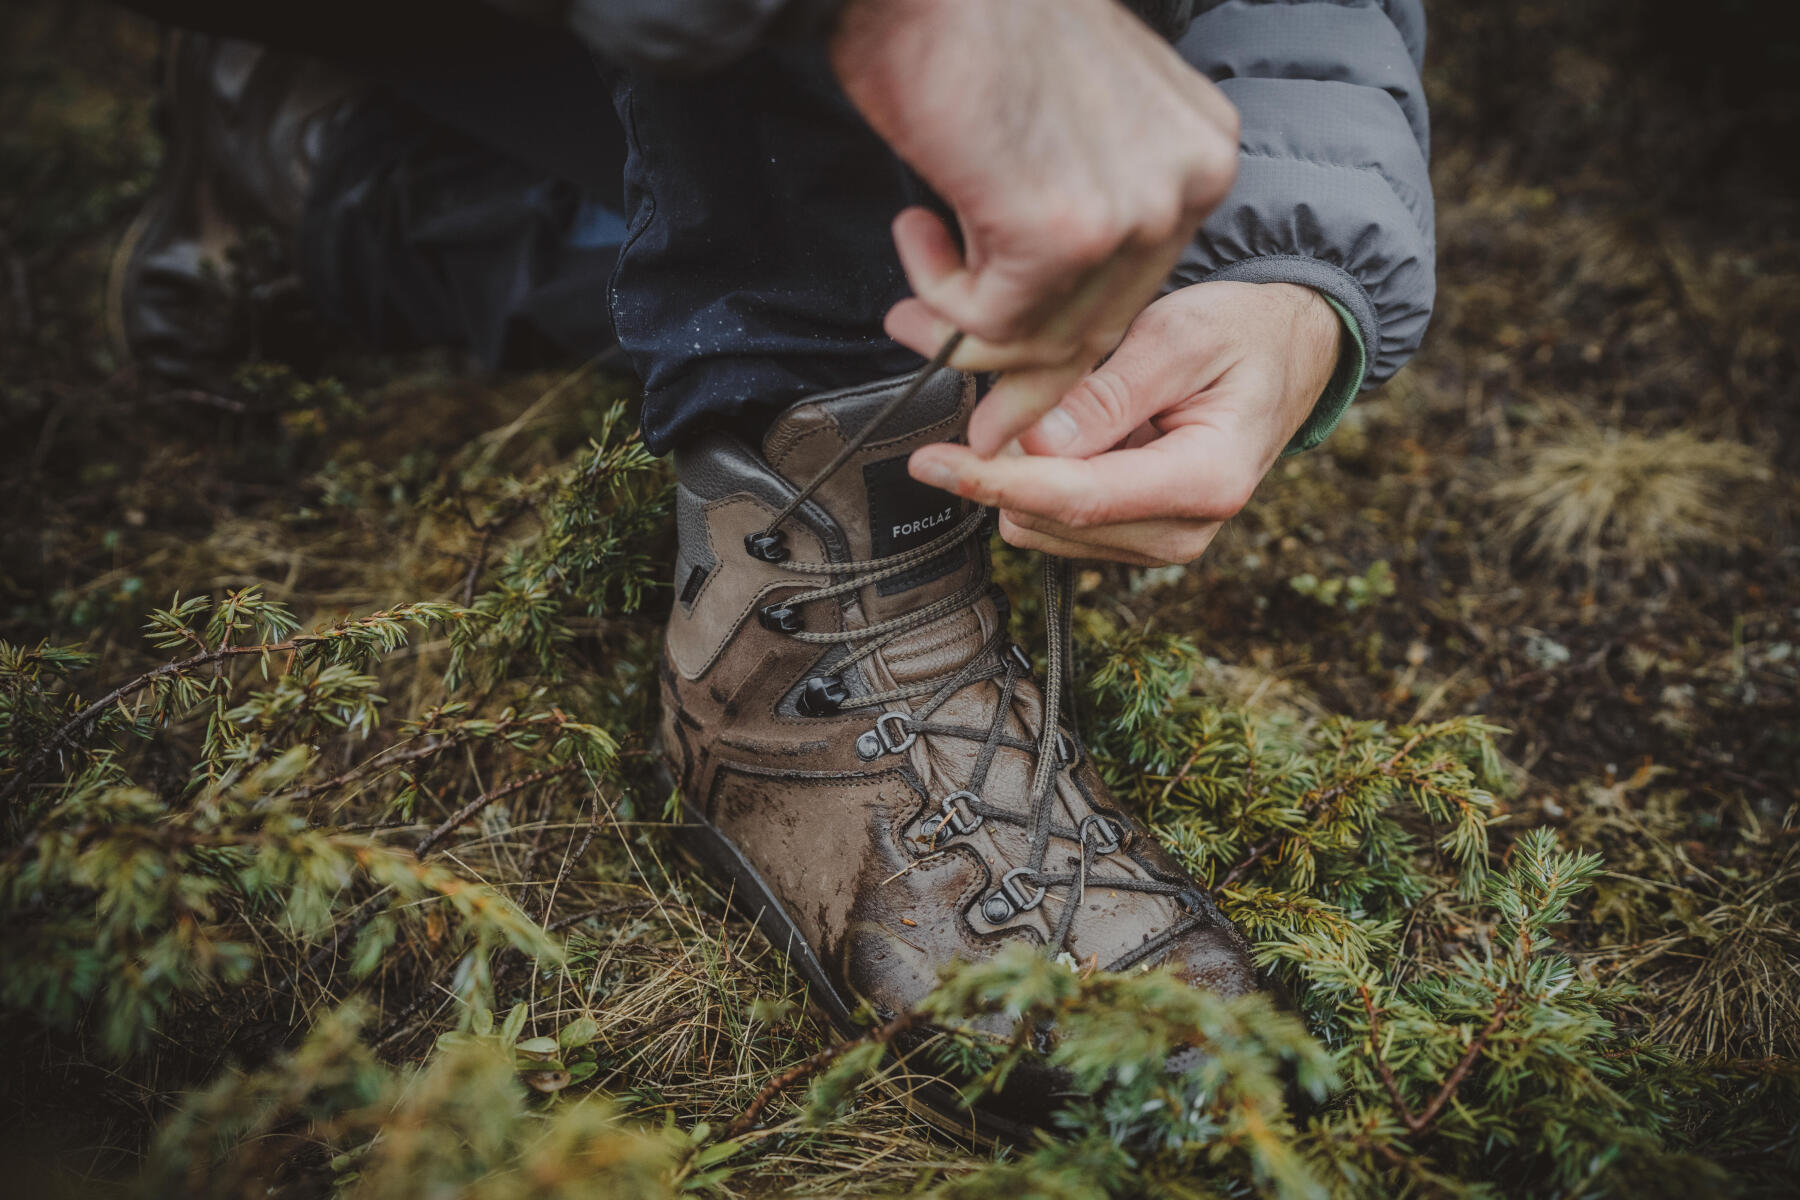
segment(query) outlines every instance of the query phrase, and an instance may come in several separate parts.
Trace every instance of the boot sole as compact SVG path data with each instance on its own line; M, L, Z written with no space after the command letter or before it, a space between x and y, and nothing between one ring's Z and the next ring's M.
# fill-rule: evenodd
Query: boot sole
M787 956L808 984L810 995L827 1014L836 1030L847 1038L866 1032L852 1021L852 1006L833 984L822 963L755 867L744 858L733 843L683 799L682 804L684 823L676 828L678 844L698 867L730 880L728 901L739 914L751 918L768 941ZM955 1091L946 1084L908 1080L887 1085L913 1114L944 1136L973 1149L985 1151L1000 1145L1024 1145L1033 1141L1039 1127L1002 1116L980 1106L963 1108ZM657 767L659 781L671 791L678 790L665 764Z

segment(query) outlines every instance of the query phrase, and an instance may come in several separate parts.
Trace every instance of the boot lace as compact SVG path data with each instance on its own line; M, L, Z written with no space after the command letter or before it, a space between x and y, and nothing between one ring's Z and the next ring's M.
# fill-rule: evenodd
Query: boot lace
M921 735L977 741L982 747L967 785L940 799L938 811L926 819L925 832L933 851L953 837L970 834L988 820L1029 829L1028 861L1005 872L998 888L981 901L982 917L997 927L1042 904L1052 890L1066 893L1048 947L1053 955L1066 949L1087 887L1171 896L1186 914L1174 924L1105 966L1118 971L1144 961L1207 920L1211 901L1195 886L1098 870L1101 860L1123 848L1127 833L1120 819L1090 810L1074 827L1057 821L1057 775L1079 762L1079 742L1062 728L1064 691L1069 686L1073 574L1069 560L1044 555L1042 585L1049 645L1039 735L1033 742L1007 732L1006 723L1019 682L1031 675L1029 658L997 628L962 667L943 676L859 696L835 688L828 698L832 710L881 708L873 728L858 739L858 751L865 760L906 751ZM849 652L826 668L838 676L904 635L966 610L992 587L984 572L958 591L911 612L851 630L811 631L798 627L798 610L809 602L845 596L944 556L987 532L989 513L980 508L928 543L891 556L840 562L797 561L788 557L780 527L948 362L963 337L955 332L922 371L872 418L792 497L764 530L745 539L750 553L799 576L832 578L833 582L794 594L762 611L764 625L807 644L846 646ZM1033 770L1024 811L994 804L980 795L995 757L1002 747L1032 754ZM987 729L933 721L933 716L964 687L997 679L1000 696ZM1076 843L1080 854L1067 856L1067 870L1049 869L1054 841Z

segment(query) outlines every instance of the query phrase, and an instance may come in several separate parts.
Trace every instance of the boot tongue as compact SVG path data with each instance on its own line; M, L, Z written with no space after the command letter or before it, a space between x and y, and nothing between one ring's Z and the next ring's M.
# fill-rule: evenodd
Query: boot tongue
M926 384L909 411L894 414L813 493L812 499L835 523L850 560L862 562L915 550L950 531L973 511L973 506L951 494L917 482L906 471L912 450L960 435L973 404L973 383L968 377L944 370ZM796 488L806 486L867 424L879 408L909 381L901 380L824 395L786 409L771 425L763 441L764 457L771 467ZM986 551L979 537L904 572L861 588L846 614L852 626L867 625L912 612L958 591L983 573ZM967 611L935 621L886 645L873 666L893 677L876 686L904 685L952 672L979 651L996 618L985 598Z

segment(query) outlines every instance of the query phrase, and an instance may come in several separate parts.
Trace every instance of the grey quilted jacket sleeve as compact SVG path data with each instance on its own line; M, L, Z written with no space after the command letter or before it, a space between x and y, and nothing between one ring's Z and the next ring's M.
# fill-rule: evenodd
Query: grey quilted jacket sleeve
M1435 294L1434 209L1428 173L1428 120L1420 73L1426 42L1421 0L1216 0L1204 3L1176 44L1185 59L1219 84L1241 112L1241 153L1237 183L1178 265L1177 283L1222 280L1298 283L1327 295L1354 326L1367 362L1361 385L1369 388L1389 378L1418 347L1431 313ZM1328 431L1357 387L1352 379L1340 399L1327 395L1299 441L1312 445Z

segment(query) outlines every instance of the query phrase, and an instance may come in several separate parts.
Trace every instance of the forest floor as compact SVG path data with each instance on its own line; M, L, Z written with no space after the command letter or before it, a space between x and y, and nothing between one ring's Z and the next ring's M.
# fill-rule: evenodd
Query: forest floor
M1544 825L1607 855L1608 872L1566 942L1583 969L1631 971L1641 1020L1681 1052L1792 1060L1800 1053L1800 930L1791 893L1765 935L1788 976L1701 969L1721 952L1718 913L1781 866L1789 893L1800 889L1800 472L1800 192L1793 162L1800 92L1765 88L1757 73L1792 69L1779 44L1728 69L1702 68L1711 34L1666 29L1659 4L1431 5L1434 166L1439 218L1439 304L1424 351L1391 385L1359 402L1324 448L1280 463L1247 510L1191 570L1084 570L1080 602L1117 626L1181 632L1205 655L1194 687L1255 711L1409 724L1463 715L1493 723L1508 775L1500 834ZM462 516L486 480L550 470L599 434L606 398L630 395L630 382L595 370L494 376L447 352L388 357L341 346L306 374L263 362L226 395L173 391L140 377L108 347L102 302L109 255L154 178L153 32L101 5L9 5L0 36L0 641L80 643L96 654L95 679L125 678L161 660L140 637L145 612L174 596L257 586L308 625L415 599L468 602L526 531ZM582 895L622 931L595 970L618 985L599 1034L614 1051L613 1083L637 1108L732 1116L787 1053L822 1036L797 1023L785 1042L714 1046L732 1003L796 990L776 954L710 896L662 904L624 826L660 813L662 799L640 771L641 787ZM957 1158L894 1106L872 1102L845 1131L765 1166L762 1183L825 1192L900 1185ZM102 1175L130 1154L166 1101L155 1084L62 1065L73 1090L33 1099ZM641 616L577 629L588 655L637 654L656 636L655 599ZM503 861L542 873L566 829ZM407 1055L429 1044L419 1029L393 1026L388 1051ZM1636 937L1596 931L1625 910L1639 912ZM621 755L646 752L647 713Z

